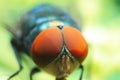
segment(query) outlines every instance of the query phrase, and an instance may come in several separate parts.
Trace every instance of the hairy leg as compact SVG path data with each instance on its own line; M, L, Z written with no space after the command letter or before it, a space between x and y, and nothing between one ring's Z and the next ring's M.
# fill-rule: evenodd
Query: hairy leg
M19 70L18 70L10 76L9 76L8 80L9 80L15 76L19 74L18 73L22 71L23 68L20 57L20 53L18 51L16 47L16 43L15 45L13 41L12 44L12 48L13 46L15 56L19 66Z
M81 69L80 79L78 80L82 80L82 79L84 68L83 64L82 66L81 64L79 68Z
M35 67L31 70L30 75L30 80L33 80L32 77L35 73L40 72L40 69L37 67Z

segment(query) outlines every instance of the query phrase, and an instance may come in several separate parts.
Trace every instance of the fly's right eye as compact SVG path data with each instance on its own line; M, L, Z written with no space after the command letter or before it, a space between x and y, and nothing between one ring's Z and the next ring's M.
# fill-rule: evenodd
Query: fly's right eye
M45 66L51 62L57 57L60 52L62 48L62 43L63 45L62 40L62 36L60 30L56 27L51 27L53 28L49 28L40 33L35 39L32 45L31 51L31 55L36 64L40 67L44 67Z

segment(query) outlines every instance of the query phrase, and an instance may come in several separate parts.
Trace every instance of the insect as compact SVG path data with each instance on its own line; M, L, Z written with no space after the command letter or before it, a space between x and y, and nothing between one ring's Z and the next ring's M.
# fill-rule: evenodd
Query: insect
M17 71L8 78L8 80L9 80L19 73L23 68L19 55L20 55L19 51L23 51L26 52L27 55L31 57L38 67L33 68L30 73L30 80L32 80L32 75L39 71L42 69L47 72L55 76L56 78L56 80L66 80L66 77L70 75L76 68L80 68L82 72L80 76L80 80L82 80L82 76L84 68L82 64L81 64L86 57L87 55L88 50L88 46L86 41L82 35L80 31L80 28L70 16L66 13L60 9L54 6L48 5L49 4L45 4L38 6L31 10L21 19L19 27L19 30L15 32L12 30L9 31L15 36L11 41L11 43L15 52L16 58L19 65L19 70ZM20 33L17 32L21 31L20 32Z

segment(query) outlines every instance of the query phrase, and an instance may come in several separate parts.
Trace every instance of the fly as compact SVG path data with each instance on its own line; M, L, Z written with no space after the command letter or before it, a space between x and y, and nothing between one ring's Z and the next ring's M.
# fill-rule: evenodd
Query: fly
M19 51L23 51L27 53L26 54L32 58L35 63L36 63L37 67L33 68L30 73L30 80L32 80L32 75L39 71L42 69L47 72L55 76L56 78L56 80L65 80L75 69L80 68L82 72L79 80L82 80L83 68L84 68L82 64L81 64L86 57L87 56L88 48L87 43L82 34L80 31L80 28L72 18L66 13L60 9L55 6L47 5L46 4L38 6L31 10L21 19L19 28L16 32L12 30L8 30L15 36L11 41L11 43L15 52L16 58L19 65L19 70L17 71L8 78L8 80L9 80L15 76L22 71L23 67L19 56ZM18 35L17 32L20 31L20 32Z

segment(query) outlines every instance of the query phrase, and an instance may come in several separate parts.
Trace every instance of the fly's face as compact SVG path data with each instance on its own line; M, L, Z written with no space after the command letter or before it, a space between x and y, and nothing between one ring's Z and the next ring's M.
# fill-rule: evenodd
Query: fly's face
M46 29L39 34L35 39L32 45L31 50L31 54L32 58L37 65L41 68L50 73L60 78L68 76L72 71L78 67L85 58L87 54L88 49L87 44L80 31L75 28L68 26L60 26L56 27L51 27L47 29Z

